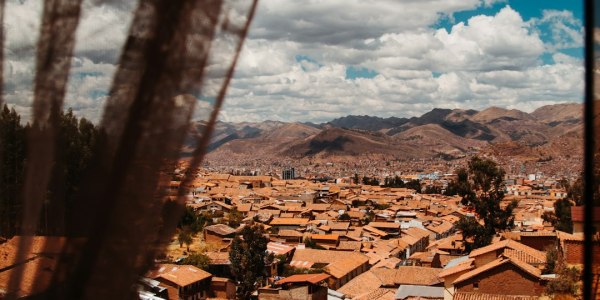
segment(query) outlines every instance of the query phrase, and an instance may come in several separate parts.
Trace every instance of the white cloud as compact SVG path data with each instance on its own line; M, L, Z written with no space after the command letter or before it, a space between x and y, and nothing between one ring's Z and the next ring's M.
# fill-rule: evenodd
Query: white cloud
M530 110L545 104L581 100L583 88L583 68L581 60L557 51L581 46L582 33L580 21L567 11L545 10L541 18L524 20L518 12L507 6L494 15L479 15L451 27L449 31L436 25L441 18L450 18L458 11L470 10L504 1L486 0L409 0L405 1L339 0L267 0L261 1L238 64L220 118L226 121L251 121L272 120L321 122L349 114L389 116L411 116L421 114L435 107L480 109L493 105ZM131 18L132 2L89 0L84 6L65 106L92 120L99 119ZM33 49L37 36L42 0L7 1L7 58L5 62L5 98L25 114L31 99L31 83L34 68ZM235 41L221 34L219 39L214 41L203 94L209 99L216 96L234 49ZM350 66L376 71L374 78L347 79L345 74ZM230 20L244 20L242 1L231 5ZM539 57L545 53L551 53L554 64L544 65ZM194 115L200 117L207 106L205 101ZM541 41L547 36L551 37L549 44Z

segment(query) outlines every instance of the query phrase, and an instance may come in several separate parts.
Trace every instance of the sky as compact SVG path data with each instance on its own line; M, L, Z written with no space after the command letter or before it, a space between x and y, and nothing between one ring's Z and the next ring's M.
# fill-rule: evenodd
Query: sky
M348 115L367 115L385 117L404 117L417 116L436 108L484 109L491 106L520 109L528 113L543 105L568 102L582 102L584 85L583 50L583 16L582 1L565 0L261 0L220 115L221 120L231 122L274 120L280 121L323 122ZM82 12L65 104L79 115L95 121L101 117L104 103L136 3L128 1L85 0ZM29 114L35 65L34 55L42 4L41 0L8 0L6 6L5 80L4 99L11 104L26 118ZM224 38L213 42L211 62L200 101L213 98L220 83L218 70L223 70L225 57L230 54L231 40ZM240 17L243 13L243 5L231 4L232 11Z

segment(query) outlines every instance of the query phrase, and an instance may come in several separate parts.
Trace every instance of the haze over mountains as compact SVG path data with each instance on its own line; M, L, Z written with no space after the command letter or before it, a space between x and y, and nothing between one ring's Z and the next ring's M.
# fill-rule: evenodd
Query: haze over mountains
M218 123L209 146L208 160L212 157L292 158L309 157L323 158L330 157L348 157L366 154L378 154L395 159L412 159L441 157L445 159L460 158L472 153L487 152L497 155L521 155L536 159L555 156L576 154L581 152L583 127L582 116L582 104L569 103L541 107L531 113L494 107L480 111L455 109L435 109L419 117L405 118L383 118L371 116L347 116L320 124L267 121L256 123ZM198 124L196 130L204 125Z

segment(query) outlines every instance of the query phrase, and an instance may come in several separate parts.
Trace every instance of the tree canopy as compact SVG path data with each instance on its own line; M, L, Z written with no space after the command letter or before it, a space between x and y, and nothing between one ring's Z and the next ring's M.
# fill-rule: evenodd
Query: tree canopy
M453 185L457 192L462 198L461 202L475 213L476 218L470 217L465 217L458 222L457 227L462 230L464 239L467 243L467 247L471 249L481 247L490 244L494 235L499 232L511 229L514 225L513 209L517 206L517 202L513 201L509 203L502 203L505 188L504 181L505 172L493 160L474 157L468 162L468 169L462 169L458 171L458 179ZM482 225L478 220L482 221Z
M243 228L240 234L233 239L229 253L229 257L231 262L231 270L235 277L237 285L237 299L249 299L252 293L261 285L265 275L265 267L269 257L266 252L268 240L264 235L264 230L259 224L253 224Z

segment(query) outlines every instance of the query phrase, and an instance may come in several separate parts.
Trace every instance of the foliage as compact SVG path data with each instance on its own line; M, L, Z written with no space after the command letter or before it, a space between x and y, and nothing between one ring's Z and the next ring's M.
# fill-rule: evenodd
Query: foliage
M559 258L559 254L557 245L551 245L546 249L546 264L542 272L544 274L551 274L555 273L555 272Z
M304 243L305 247L314 249L318 249L323 250L324 248L320 246L310 238L308 237L304 239Z
M377 178L373 177L372 178L370 177L364 176L362 180L362 182L364 185L379 186L380 184L379 180Z
M517 206L517 202L513 201L503 208L500 203L504 197L504 171L494 161L477 157L473 157L468 164L467 177L462 171L456 184L457 192L462 198L462 204L474 210L475 214L484 222L481 225L476 219L468 217L464 218L457 223L457 228L461 229L466 243L467 250L482 247L488 245L497 232L511 229L514 225L513 209Z
M230 212L228 216L228 225L231 227L235 228L239 227L243 219L243 217L242 213L237 210L238 209L234 207Z
M449 196L453 196L459 194L459 191L468 189L468 173L467 169L463 168L461 168L457 170L457 180L451 181L446 188L444 192L444 195Z
M369 210L365 215L365 216L361 221L361 225L363 226L368 224L374 220L375 218L375 213L373 210Z
M340 220L347 221L351 220L351 216L347 213L344 212L344 213L340 215L338 219Z
M542 216L543 220L552 224L556 230L572 233L573 229L571 214L571 210L572 202L568 199L561 199L554 202L554 212L544 212Z
M210 259L207 255L200 253L192 253L187 257L180 261L178 264L183 265L192 265L204 270L208 270L209 265L210 263Z
M235 277L237 285L237 299L249 299L253 291L257 289L261 284L265 275L265 266L268 262L268 256L266 251L268 240L264 235L264 230L259 224L253 224L243 228L241 232L241 237L237 236L233 239L229 253L229 257L231 262L231 270Z
M70 220L78 217L74 215L74 207L76 203L76 199L86 171L90 165L92 160L99 136L99 130L91 122L84 118L78 119L74 114L71 108L66 112L61 112L59 122L56 152L56 158L51 179L48 200L44 207L46 213L42 215L47 218L42 223L46 226L39 229L41 234L63 234L66 228L71 228L74 226L69 225Z
M36 233L48 235L64 235L69 227L69 222L76 217L73 212L82 179L91 161L99 135L98 128L84 118L78 119L70 108L67 112L60 112L59 119L56 144L56 154L46 199L45 199L39 227ZM43 130L20 124L20 117L14 109L9 109L5 104L0 113L0 172L0 235L9 237L15 234L17 229L17 219L21 212L21 196L19 192L24 181L25 159L27 151L27 136L34 130Z
M572 185L567 184L566 191L567 189L567 198L572 200L573 201L574 201L576 206L580 206L584 204L584 200L583 193L584 193L583 174L581 174L575 181Z
M205 213L198 214L190 207L186 207L185 211L178 224L178 229L184 229L189 230L194 234L202 231L205 226L212 224L212 220L211 216Z
M560 276L555 280L551 280L546 286L545 293L550 295L565 294L574 295L578 293L579 287L579 283L581 279L581 272L578 268L574 267L568 267L562 264L558 264L556 273Z
M356 173L355 173L352 179L354 184L360 184L360 182L359 175Z
M385 177L384 182L384 187L398 188L402 188L405 187L405 184L399 176L395 176L393 177Z
M383 204L378 203L374 203L373 206L374 209L379 210L384 210L390 207L390 205L388 204L383 203Z
M283 269L281 273L282 276L286 277L298 274L314 274L325 273L325 270L322 268L313 268L309 269L305 268L298 268L291 266L287 264L284 264Z
M192 243L193 241L191 233L187 230L180 230L177 238L181 248L182 246L183 248L183 244L186 244L187 248L187 251L189 251L189 247Z
M441 194L442 192L442 191L441 187L434 185L429 185L424 189L423 194Z
M422 188L420 180L416 179L414 179L409 181L405 184L405 186L406 188L415 190L417 193L421 193L421 190Z
M21 213L21 196L20 192L22 187L24 177L26 150L26 128L20 124L20 117L13 108L11 109L5 104L0 113L0 236L7 237L11 237L17 233L18 218Z

